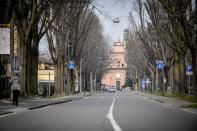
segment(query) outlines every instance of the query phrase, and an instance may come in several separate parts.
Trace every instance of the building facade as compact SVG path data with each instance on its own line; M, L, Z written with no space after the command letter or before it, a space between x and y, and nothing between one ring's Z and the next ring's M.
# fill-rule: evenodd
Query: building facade
M118 90L122 89L125 84L126 70L125 52L125 47L123 43L121 42L115 42L112 47L110 51L109 57L108 60L109 65L106 72L103 76L102 80L102 84L103 88L115 87L117 91Z

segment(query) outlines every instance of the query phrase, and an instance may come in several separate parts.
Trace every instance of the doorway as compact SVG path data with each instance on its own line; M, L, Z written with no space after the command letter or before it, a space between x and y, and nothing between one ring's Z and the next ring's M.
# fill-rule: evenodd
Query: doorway
M121 90L120 87L120 81L116 81L116 90Z

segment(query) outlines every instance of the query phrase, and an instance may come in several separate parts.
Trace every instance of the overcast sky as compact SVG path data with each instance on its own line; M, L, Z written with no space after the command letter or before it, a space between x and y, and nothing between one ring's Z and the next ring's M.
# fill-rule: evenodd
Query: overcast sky
M122 41L123 39L123 33L124 29L128 27L129 23L128 20L128 16L131 9L131 5L133 0L95 0L93 4L95 6L96 6L95 10L94 10L97 15L99 16L101 24L102 24L103 28L103 34L107 39L109 43L109 45L112 45L113 43L118 41L118 39ZM40 51L45 53L48 47L46 43L47 42L46 38L43 38L40 43ZM113 23L112 19L116 18L114 17L120 17L120 23ZM106 12L103 14L101 14L100 11ZM109 17L106 17L106 13L108 16ZM120 2L121 1L123 2Z
M8 28L0 28L0 54L10 54L10 29Z
M129 23L128 20L128 16L131 9L132 0L97 0L95 5L97 9L95 9L96 15L97 13L99 17L104 30L104 34L106 37L110 37L109 43L110 45L117 41L119 40L123 40L123 33L124 29L128 27ZM112 19L114 19L116 17L120 17L120 23L113 23L113 21L109 18L99 12L102 11L106 12L111 18ZM119 2L122 1L124 2ZM97 10L101 10L99 11Z

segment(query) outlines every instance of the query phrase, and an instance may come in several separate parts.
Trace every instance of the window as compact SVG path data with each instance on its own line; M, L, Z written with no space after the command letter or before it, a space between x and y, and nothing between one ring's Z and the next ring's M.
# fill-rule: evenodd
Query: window
M120 67L120 61L117 61L117 67Z

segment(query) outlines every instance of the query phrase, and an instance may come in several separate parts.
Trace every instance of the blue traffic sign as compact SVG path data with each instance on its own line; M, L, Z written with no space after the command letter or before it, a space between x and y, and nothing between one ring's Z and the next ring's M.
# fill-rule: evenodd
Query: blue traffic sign
M69 61L68 66L69 69L74 69L75 65L74 66L74 61Z
M192 72L192 64L191 66L190 64L186 66L186 72Z
M70 63L69 65L68 63L68 68L70 69L74 69L74 63Z
M186 67L186 75L192 75L193 74L192 69L192 65L190 64L189 63Z
M166 66L165 65L164 61L160 60L156 60L156 68L158 69L162 69Z
M145 85L145 80L141 80L141 84L143 88Z

